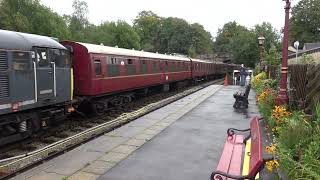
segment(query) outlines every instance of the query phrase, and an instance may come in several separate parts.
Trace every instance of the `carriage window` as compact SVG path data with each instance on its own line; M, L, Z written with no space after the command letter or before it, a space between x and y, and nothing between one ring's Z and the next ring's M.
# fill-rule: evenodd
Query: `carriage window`
M147 65L145 60L141 60L140 68L141 72L141 74L146 74L147 72Z
M157 73L158 72L158 68L157 63L158 62L154 61L152 63L152 71L153 73Z
M112 58L112 57L108 59L107 64L117 64L117 58Z
M128 59L128 63L129 65L132 64L133 64L133 63L132 59Z
M49 66L49 61L47 57L47 50L45 49L37 49L37 55L36 59L37 57L37 62L39 67L44 67Z
M97 75L101 75L101 61L100 60L96 60L94 61L95 73Z

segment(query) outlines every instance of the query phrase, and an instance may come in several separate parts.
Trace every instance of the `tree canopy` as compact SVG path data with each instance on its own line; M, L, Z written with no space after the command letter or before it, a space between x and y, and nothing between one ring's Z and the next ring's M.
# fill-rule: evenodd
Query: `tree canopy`
M301 48L305 42L319 42L320 40L320 0L300 0L292 9L292 17L290 18L290 22L289 39L291 44L296 41L298 40L300 42Z
M264 36L266 40L264 45L266 52L269 52L269 49L273 46L280 48L280 37L277 31L273 28L271 24L265 22L261 24L255 25L251 30L235 22L229 22L224 25L222 29L219 29L214 46L214 51L218 53L223 53L230 54L233 62L241 64L245 64L247 66L254 67L259 60L259 55L258 38L260 35Z
M1 29L5 29L10 30L24 32L56 37L61 38L69 38L70 34L66 23L62 17L48 8L40 4L39 0L0 0L0 25Z
M207 54L212 52L212 45L213 43L211 34L205 30L203 26L197 23L193 24L189 24L188 22L183 19L179 18L169 17L167 18L161 17L150 11L141 11L134 21L134 27L141 39L140 43L143 50L164 53L179 53L189 55L193 57L200 54Z

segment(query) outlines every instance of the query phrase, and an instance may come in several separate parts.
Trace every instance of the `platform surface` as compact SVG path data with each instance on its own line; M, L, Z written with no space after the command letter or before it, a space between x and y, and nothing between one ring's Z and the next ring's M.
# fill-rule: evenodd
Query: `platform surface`
M99 180L156 180L184 180L209 179L210 174L216 167L222 151L226 136L227 128L233 127L247 129L251 118L259 114L255 102L255 96L253 91L250 92L249 100L250 104L248 110L238 112L233 109L234 97L231 95L240 87L236 86L227 86L211 96L195 108L186 114L162 132L157 136L135 152L125 160L120 163L105 174L100 177Z
M255 95L253 91L250 92L249 100L250 104L247 110L239 112L235 111L232 106L234 101L232 94L239 89L239 86L228 86L212 85L144 116L115 130L97 138L74 149L62 155L48 161L11 179L22 179L35 180L50 179L59 180L63 179L88 180L94 179L105 180L151 180L175 180L184 179L182 180L208 179L212 170L215 168L219 160L226 136L226 130L231 127L242 128L247 128L251 117L258 115L258 110L255 103Z

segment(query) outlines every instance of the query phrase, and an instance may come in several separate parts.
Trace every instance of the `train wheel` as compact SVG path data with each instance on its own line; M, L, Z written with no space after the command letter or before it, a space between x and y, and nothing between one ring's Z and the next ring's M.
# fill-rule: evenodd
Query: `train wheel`
M92 105L92 109L94 114L97 115L102 115L105 111L106 108L104 103L98 102L94 102Z

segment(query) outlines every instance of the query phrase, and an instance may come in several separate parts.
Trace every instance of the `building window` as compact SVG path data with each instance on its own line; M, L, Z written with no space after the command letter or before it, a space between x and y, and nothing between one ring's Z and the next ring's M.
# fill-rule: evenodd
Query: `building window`
M95 74L97 75L101 75L101 61L99 60L94 60Z

